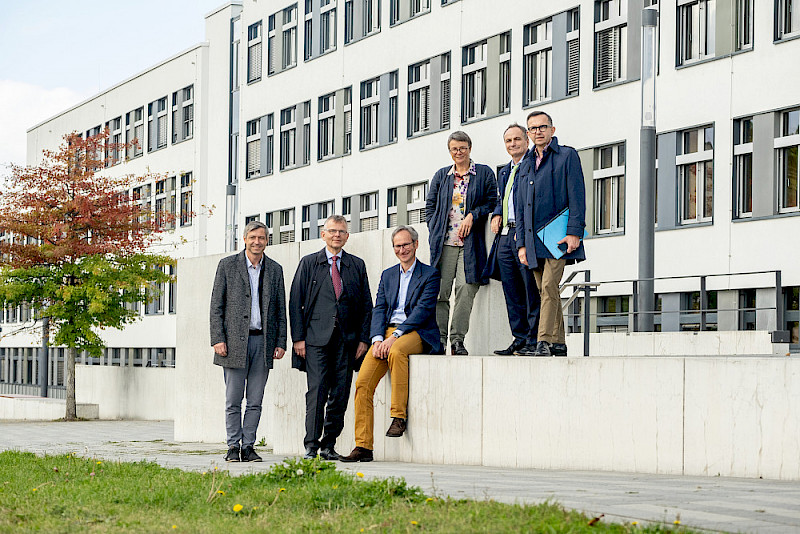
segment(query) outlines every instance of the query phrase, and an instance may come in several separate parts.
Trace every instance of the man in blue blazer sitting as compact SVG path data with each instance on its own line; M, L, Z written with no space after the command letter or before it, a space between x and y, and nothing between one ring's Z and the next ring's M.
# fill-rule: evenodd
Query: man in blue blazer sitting
M418 234L412 227L399 226L392 232L392 245L400 264L387 269L382 273L371 321L371 346L364 359L356 382L355 403L355 436L356 446L348 456L340 458L344 462L373 461L374 393L379 382L388 370L391 380L391 415L393 420L386 434L389 438L402 436L406 428L408 396L408 367L410 354L437 352L441 350L438 328L435 317L437 296L439 292L441 275L438 270L417 260Z

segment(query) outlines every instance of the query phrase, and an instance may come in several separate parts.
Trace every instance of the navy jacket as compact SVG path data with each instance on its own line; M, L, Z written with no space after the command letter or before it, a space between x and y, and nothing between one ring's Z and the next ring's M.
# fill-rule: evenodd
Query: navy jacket
M345 344L345 353L351 356L355 354L359 342L370 343L369 333L372 305L370 289L364 260L341 250L340 259L343 290L337 306L337 315ZM310 321L321 320L315 306L320 289L331 277L326 251L322 249L301 259L294 277L290 291L289 308L292 342L306 340L306 334ZM298 355L292 350L292 367L305 371L306 360ZM360 362L355 362L352 356L347 359L356 367L360 366Z
M438 270L417 260L408 288L405 306L406 320L397 328L405 333L416 331L422 339L426 350L433 352L440 352L442 348L435 316L436 303L440 287L441 276ZM372 316L370 338L377 336L384 336L394 310L397 306L400 280L400 266L398 264L383 271L380 281Z
M465 216L472 212L473 224L471 232L464 241L464 264L466 283L473 283L487 284L489 279L483 276L487 258L484 231L487 218L497 205L497 185L494 173L490 167L482 164L475 164L476 175L470 177L465 206ZM441 256L447 231L449 212L452 206L454 175L449 174L452 164L437 171L432 179L426 201L426 221L429 229L430 261L432 266L437 266Z
M498 216L502 217L503 211L502 200L504 196L506 187L512 167L510 160L499 172L497 177L498 191L498 201L495 208L490 217ZM484 277L494 279L500 281L501 279L497 259L497 249L501 233L495 235L489 255L484 273ZM512 196L517 188L518 178L522 169L523 161L520 161L520 166L515 177L515 182L512 188Z
M518 249L525 246L529 267L534 268L537 264L537 258L549 258L553 257L535 233L568 206L570 213L567 226L567 234L583 238L585 226L585 190L584 179L578 155L574 148L558 145L558 139L554 136L539 168L535 171L535 146L526 155L515 179L516 186L515 197L516 241ZM580 246L573 252L562 257L570 264L586 259L582 240Z

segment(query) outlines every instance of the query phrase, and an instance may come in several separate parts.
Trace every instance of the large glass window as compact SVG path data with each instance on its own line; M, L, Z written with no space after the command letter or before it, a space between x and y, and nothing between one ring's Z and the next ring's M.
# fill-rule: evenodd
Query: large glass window
M627 0L596 0L595 8L595 87L625 79L627 75Z
M776 162L779 193L779 206L781 212L797 211L800 206L800 190L798 186L798 150L800 146L800 109L779 112L778 117L779 123L778 127L780 135L774 141L777 163Z
M753 187L753 117L749 117L734 120L734 169L735 217L744 218L752 216Z
M595 233L599 234L620 232L624 231L625 221L625 143L594 148L594 169L593 173L594 189L594 195Z
M678 155L676 159L678 170L678 176L680 219L681 224L688 224L711 221L713 216L713 154L714 132L713 126L707 126L679 132L678 141Z
M677 51L677 66L713 56L715 47L715 31L716 9L715 0L679 0L677 9L678 33L676 41Z

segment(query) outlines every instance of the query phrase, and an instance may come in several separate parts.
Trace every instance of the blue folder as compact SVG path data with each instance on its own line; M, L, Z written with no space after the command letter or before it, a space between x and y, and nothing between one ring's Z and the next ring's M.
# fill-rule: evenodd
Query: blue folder
M567 225L569 217L569 208L566 208L558 214L540 229L536 234L555 259L559 259L566 253L567 247L566 243L559 245L558 242L565 238L567 234Z

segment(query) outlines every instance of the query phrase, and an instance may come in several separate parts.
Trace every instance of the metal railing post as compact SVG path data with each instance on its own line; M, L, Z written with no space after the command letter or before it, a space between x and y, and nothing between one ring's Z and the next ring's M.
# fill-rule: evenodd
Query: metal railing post
M632 283L632 302L633 324L633 332L639 332L638 301L638 280L634 280Z
M706 276L701 276L700 279L700 331L706 331L707 319L706 312L707 306L706 281Z
M583 311L583 325L584 357L588 357L590 348L590 295L591 289L588 283L591 279L589 270L585 270L585 275L584 296Z
M776 296L776 330L781 331L785 329L784 318L783 299L781 270L775 270Z

